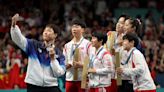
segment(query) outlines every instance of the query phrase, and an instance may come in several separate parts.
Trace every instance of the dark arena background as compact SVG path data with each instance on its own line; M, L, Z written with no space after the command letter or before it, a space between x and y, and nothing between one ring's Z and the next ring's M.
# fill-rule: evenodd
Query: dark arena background
M89 39L92 32L98 30L103 32L114 31L118 20L119 16L123 14L126 14L133 18L137 18L140 19L142 28L137 33L139 37L140 37L142 41L142 45L144 49L144 55L157 88L157 92L164 92L164 0L0 0L0 92L26 92L26 85L24 80L26 73L28 61L26 54L22 51L15 45L11 39L10 35L11 19L15 13L19 13L20 16L18 24L22 32L27 38L31 38L39 40L42 40L42 32L46 24L50 23L54 23L60 27L60 33L56 41L57 46L62 50L65 43L71 40L70 23L73 18L79 17L84 20L87 26L84 36Z

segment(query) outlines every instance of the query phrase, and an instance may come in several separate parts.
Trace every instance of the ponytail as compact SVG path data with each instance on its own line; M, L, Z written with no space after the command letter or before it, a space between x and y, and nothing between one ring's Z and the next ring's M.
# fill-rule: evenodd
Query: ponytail
M133 26L131 27L136 29L134 30L136 34L137 33L141 31L141 23L140 19L136 18L138 19L135 19L129 18L130 22L130 24Z

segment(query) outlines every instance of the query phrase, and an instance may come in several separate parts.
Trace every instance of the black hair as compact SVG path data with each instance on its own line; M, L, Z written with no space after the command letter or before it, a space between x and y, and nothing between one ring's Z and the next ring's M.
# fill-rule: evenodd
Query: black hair
M131 17L127 16L129 15L123 14L121 15L120 15L118 19L122 18L121 17L125 18L125 20L129 19Z
M49 27L53 29L54 33L60 34L60 29L57 25L53 24L47 24L46 27Z
M139 19L135 19L129 18L128 21L129 19L131 26L132 24L132 28L135 28L135 32L137 33L140 32L141 28L141 21Z
M107 34L99 31L94 31L93 33L92 31L92 36L97 38L99 40L97 41L102 41L102 45L104 45L106 43L107 39Z
M75 25L79 25L83 28L86 28L86 25L84 21L78 18L74 18L71 22L71 26Z
M123 40L127 39L129 42L134 41L134 47L137 47L138 43L139 45L139 40L137 35L134 33L127 33L127 34L123 36Z

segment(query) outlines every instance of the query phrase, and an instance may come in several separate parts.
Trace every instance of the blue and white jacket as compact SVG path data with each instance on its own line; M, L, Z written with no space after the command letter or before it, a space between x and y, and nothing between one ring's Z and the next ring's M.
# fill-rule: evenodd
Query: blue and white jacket
M12 40L13 40L16 45L17 45L27 54L28 58L28 65L27 72L25 80L25 82L33 85L45 87L56 86L58 86L57 78L65 74L65 59L63 55L59 50L60 49L55 48L56 55L55 56L56 59L53 61L52 62L49 56L49 53L45 47L43 42L40 42L32 39L28 39L26 38L22 35L20 30L18 26L16 25L15 27L11 27L11 32L10 30Z

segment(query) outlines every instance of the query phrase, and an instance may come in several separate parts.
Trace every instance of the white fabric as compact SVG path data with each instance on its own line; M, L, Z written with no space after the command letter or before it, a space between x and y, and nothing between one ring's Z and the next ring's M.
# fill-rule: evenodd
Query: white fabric
M132 54L128 63L128 67L127 68L123 68L123 74L128 75L126 76L131 76L133 83L134 90L151 90L156 89L154 82L150 74L150 72L147 64L145 59L143 55L140 51L135 48L133 48L128 52L128 56L132 50L135 49ZM135 68L133 68L132 63L133 62L135 66Z
M92 87L106 87L111 85L111 75L113 71L114 68L113 67L114 65L112 61L112 57L108 51L107 53L107 50L102 47L100 48L98 48L100 49L96 51L96 53L94 57L92 57L91 62L90 62L92 66L89 67L94 67L92 68L96 69L96 73L90 73L89 76L89 86Z
M90 56L92 51L94 50L91 45L91 42L86 39L82 37L78 43L76 43L81 45L78 46L80 54L81 61L82 65L84 62L83 62L85 57L87 56L85 55L89 55ZM74 41L72 40L66 44L65 45L63 51L63 53L66 59L66 64L70 64L73 65L73 57L72 52L75 48L76 47ZM83 68L78 68L78 78L77 80L73 80L74 68L72 67L68 69L67 68L66 75L66 81L81 81L82 69Z

